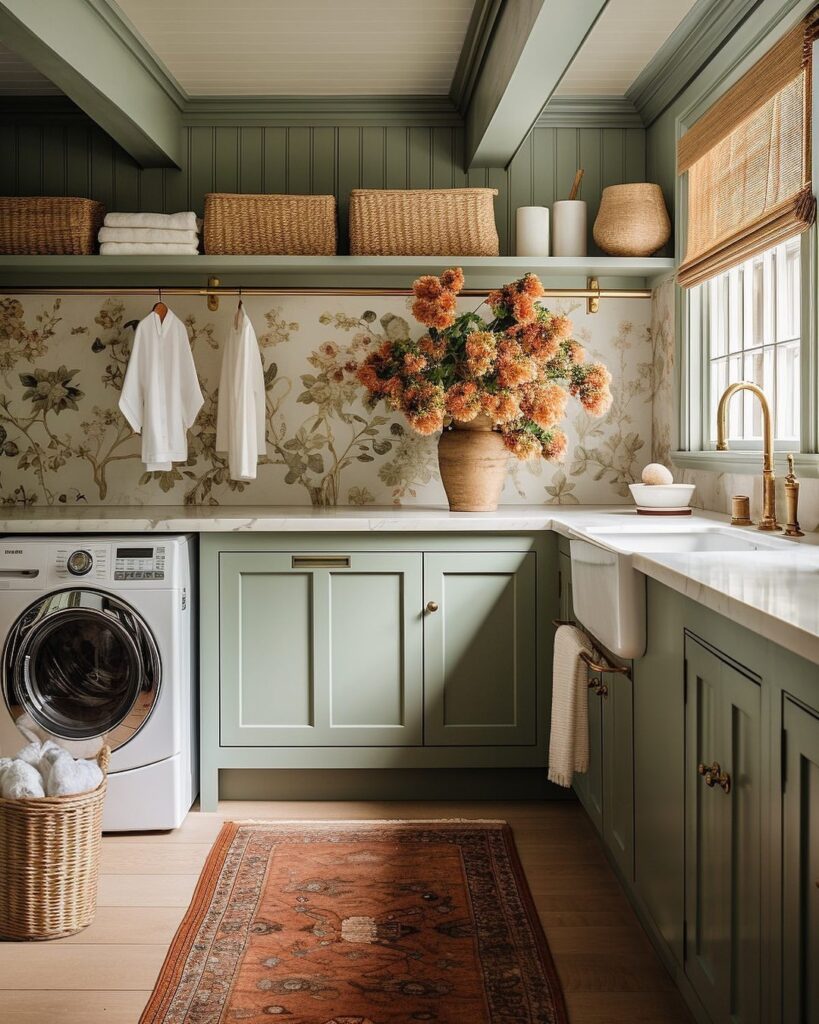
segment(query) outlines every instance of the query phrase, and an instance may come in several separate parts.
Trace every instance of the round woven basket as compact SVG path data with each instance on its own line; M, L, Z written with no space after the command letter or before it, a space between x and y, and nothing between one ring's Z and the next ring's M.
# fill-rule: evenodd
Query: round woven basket
M95 790L74 796L16 799L0 799L0 938L14 940L39 940L59 938L78 932L89 925L95 916L101 840L103 803L105 798L110 750L105 746L96 757L103 772L103 781Z
M665 245L670 236L671 226L661 189L657 184L637 183L609 186L603 190L599 211L593 229L594 240L603 252L615 256L649 256Z

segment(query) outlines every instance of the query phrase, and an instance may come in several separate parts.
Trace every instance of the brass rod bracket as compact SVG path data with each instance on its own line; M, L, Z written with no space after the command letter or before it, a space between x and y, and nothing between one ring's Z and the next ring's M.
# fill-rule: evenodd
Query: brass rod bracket
M208 310L214 312L218 311L220 302L219 295L209 293L207 296L207 306ZM217 277L208 277L208 289L217 289L220 285L220 279Z
M589 296L587 300L587 314L595 314L599 312L600 296L600 289L599 280L595 277L589 277L587 280L587 289L598 294Z

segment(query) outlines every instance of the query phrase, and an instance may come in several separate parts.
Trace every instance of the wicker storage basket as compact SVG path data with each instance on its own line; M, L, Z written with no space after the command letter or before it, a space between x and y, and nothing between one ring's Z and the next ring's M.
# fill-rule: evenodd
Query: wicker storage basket
M455 189L403 190L352 190L350 197L349 219L350 251L352 255L413 256L496 256L499 252L499 242L494 217L493 199L498 190L482 188L460 188Z
M74 796L10 800L0 798L0 938L16 940L54 939L75 933L89 925L95 916L100 851L102 815L110 751L105 746L97 757L103 772L103 781L96 790Z
M16 255L92 255L95 249L98 233L105 215L105 206L93 200L70 197L0 197L0 253Z
M205 196L204 240L206 255L335 255L337 242L336 203L333 195L257 195L212 193Z

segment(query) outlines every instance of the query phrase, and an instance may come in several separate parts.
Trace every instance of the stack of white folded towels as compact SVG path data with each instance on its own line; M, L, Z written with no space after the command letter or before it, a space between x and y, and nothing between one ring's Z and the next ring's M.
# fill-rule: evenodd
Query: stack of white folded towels
M197 255L199 251L199 226L195 212L183 212L172 214L146 213L114 213L106 213L103 227L99 230L100 255Z
M51 740L43 742L32 741L24 747L12 758L0 758L0 797L7 799L54 797L80 794L96 789L102 782L103 776L99 765L94 761L74 759L70 753Z

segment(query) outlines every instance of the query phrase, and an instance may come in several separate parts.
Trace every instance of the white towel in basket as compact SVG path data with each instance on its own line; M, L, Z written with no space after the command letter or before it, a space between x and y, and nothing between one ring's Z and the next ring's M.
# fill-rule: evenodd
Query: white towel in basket
M571 625L562 625L556 630L554 646L553 681L548 780L564 787L571 787L574 772L587 772L589 760L588 711L588 690L587 669L580 657L581 651L593 655L593 646L583 630Z

